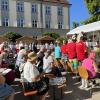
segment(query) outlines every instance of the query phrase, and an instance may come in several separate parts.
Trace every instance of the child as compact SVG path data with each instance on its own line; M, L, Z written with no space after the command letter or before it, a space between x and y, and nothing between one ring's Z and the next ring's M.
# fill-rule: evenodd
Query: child
M90 79L91 78L95 78L97 73L97 67L95 63L95 59L94 61L95 57L95 52L93 51L91 51L88 57L89 58L84 59L82 63L82 66L87 70L88 74L88 78ZM82 79L82 86L81 84L80 88L87 88L88 86L88 80L84 79Z

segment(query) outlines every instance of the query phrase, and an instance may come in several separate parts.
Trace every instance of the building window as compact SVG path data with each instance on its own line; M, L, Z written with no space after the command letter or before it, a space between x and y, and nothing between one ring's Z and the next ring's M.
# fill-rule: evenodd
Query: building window
M58 11L57 11L59 16L60 14L62 17L63 13L63 7L59 6L58 7Z
M64 24L60 21L59 23L58 21L58 29L62 29L63 25Z
M32 26L33 28L37 28L37 20L33 20L32 22Z
M18 18L17 21L17 27L23 27L24 25L24 19L22 18Z
M46 15L50 15L51 13L51 7L50 6L46 6L45 9L45 13Z
M7 11L9 6L8 1L7 0L3 0L1 3L1 9Z
M46 21L45 23L45 27L49 29L50 29L51 25L50 19L49 21Z
M32 13L37 13L37 5L36 4L32 4L31 9Z
M24 12L24 3L22 2L17 2L17 12Z
M3 18L2 21L2 26L8 26L9 24L9 19L7 18Z

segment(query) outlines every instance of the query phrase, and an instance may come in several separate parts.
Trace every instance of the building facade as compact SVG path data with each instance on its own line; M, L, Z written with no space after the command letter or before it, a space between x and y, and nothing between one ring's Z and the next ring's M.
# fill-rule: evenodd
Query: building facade
M30 35L37 36L43 34L41 33L52 32L59 33L61 35L65 35L69 29L70 28L69 21L69 11L70 5L67 0L0 0L0 34L3 34L7 32L15 32L19 33L23 35Z

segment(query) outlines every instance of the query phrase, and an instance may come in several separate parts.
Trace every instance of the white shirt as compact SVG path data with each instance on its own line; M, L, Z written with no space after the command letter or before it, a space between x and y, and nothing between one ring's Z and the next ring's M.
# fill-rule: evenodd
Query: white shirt
M49 44L47 42L45 45L45 49L49 49Z
M50 47L50 49L54 49L54 46L51 42Z
M19 43L19 49L24 46L23 43Z
M39 72L35 66L36 65L34 65L31 63L27 61L24 67L24 81L27 82L32 82L32 78L36 78L39 74Z
M52 56L47 57L49 58L44 57L43 60L43 69L45 73L48 73L52 71L52 67L51 64L53 61L53 60Z

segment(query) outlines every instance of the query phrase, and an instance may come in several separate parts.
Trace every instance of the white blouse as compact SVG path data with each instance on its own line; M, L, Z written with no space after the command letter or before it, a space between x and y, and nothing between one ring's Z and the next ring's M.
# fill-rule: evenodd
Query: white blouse
M24 67L24 81L27 82L32 82L32 78L36 78L39 74L39 72L37 68L36 69L35 64L34 66L31 62L27 61Z

